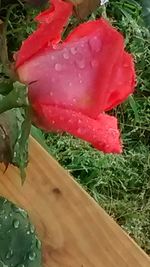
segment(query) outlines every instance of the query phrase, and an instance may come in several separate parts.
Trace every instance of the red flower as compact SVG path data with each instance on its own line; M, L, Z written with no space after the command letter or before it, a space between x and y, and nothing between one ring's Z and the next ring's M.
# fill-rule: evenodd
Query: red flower
M33 120L36 125L48 131L66 131L89 142L95 147L105 152L119 153L122 151L119 131L117 125L117 119L104 113L122 102L133 92L135 84L135 76L133 59L131 55L124 51L124 40L121 34L114 29L106 20L102 19L85 23L80 25L67 37L65 41L61 41L61 34L72 12L72 4L59 0L52 0L52 6L35 18L39 23L38 29L24 41L20 50L17 55L16 68L21 81L29 85L29 99L32 105L34 113Z

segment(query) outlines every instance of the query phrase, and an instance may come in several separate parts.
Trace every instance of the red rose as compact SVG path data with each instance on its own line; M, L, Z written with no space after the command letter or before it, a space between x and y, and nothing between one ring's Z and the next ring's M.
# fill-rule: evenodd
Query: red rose
M61 34L68 20L72 13L72 4L61 0L51 0L51 7L35 18L39 24L38 29L24 41L17 55L16 62L16 68L21 81L27 84L29 88L29 99L33 109L33 120L36 125L47 131L65 131L70 133L89 142L96 148L109 153L120 153L122 150L120 139L120 135L117 124L117 119L112 116L106 115L105 112L115 107L122 102L133 92L135 84L135 76L133 59L131 55L124 51L124 41L123 36L104 19L100 19L81 24L75 29L69 35L63 42L61 39Z

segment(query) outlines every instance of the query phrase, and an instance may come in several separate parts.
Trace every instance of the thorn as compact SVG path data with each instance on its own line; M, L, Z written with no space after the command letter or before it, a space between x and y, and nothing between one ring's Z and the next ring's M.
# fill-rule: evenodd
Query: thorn
M5 174L8 168L9 164L8 162L3 164L5 165L5 168L3 172L3 174Z
M37 82L37 80L30 82L29 85L33 84Z

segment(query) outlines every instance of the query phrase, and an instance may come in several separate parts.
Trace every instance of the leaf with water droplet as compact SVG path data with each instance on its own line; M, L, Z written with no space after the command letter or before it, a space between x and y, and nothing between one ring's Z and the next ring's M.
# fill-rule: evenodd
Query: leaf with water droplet
M4 210L0 215L0 226L1 224L0 231L0 267L37 267L41 267L41 249L40 242L37 237L35 233L35 227L31 223L27 214L22 208L18 207L4 198L0 197L0 211ZM26 213L26 216L21 215ZM12 214L12 216L8 215ZM6 220L5 218L9 218Z
M15 219L13 222L13 226L15 229L19 228L20 221Z

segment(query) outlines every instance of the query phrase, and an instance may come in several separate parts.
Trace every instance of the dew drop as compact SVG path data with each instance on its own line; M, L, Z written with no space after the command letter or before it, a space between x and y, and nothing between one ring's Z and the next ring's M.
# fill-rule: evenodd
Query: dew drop
M98 66L98 60L94 59L96 60L92 60L91 62L91 66L94 68Z
M11 249L10 248L6 255L6 257L5 255L6 259L10 259L13 255L13 250Z
M80 69L84 69L85 68L85 64L84 60L79 60L78 59L77 64Z
M35 229L34 225L30 225L30 232L33 233L35 232Z
M123 66L124 68L128 68L129 66L126 62Z
M19 228L20 223L19 220L14 220L13 222L13 226L15 229Z
M8 218L8 216L4 216L4 219L7 220Z
M57 71L61 71L62 69L62 65L58 63L56 63L55 66L55 70Z
M99 52L101 50L101 46L100 42L96 36L94 37L89 40L89 44L91 48L92 52Z
M65 51L63 55L64 59L69 59L69 52L67 51L66 52Z
M30 231L27 231L27 235L31 234L30 233Z
M34 261L36 256L36 253L34 252L30 252L29 255L29 259L30 261Z
M71 47L71 49L70 49L72 54L75 55L76 55L77 52L77 48L75 47Z
M63 121L64 119L64 117L62 116L60 116L60 121Z
M41 249L41 241L40 240L36 240L36 247L39 249Z
M80 128L78 128L77 133L80 135L82 133L82 129Z
M51 57L51 60L54 60L55 58L55 56L53 54Z

